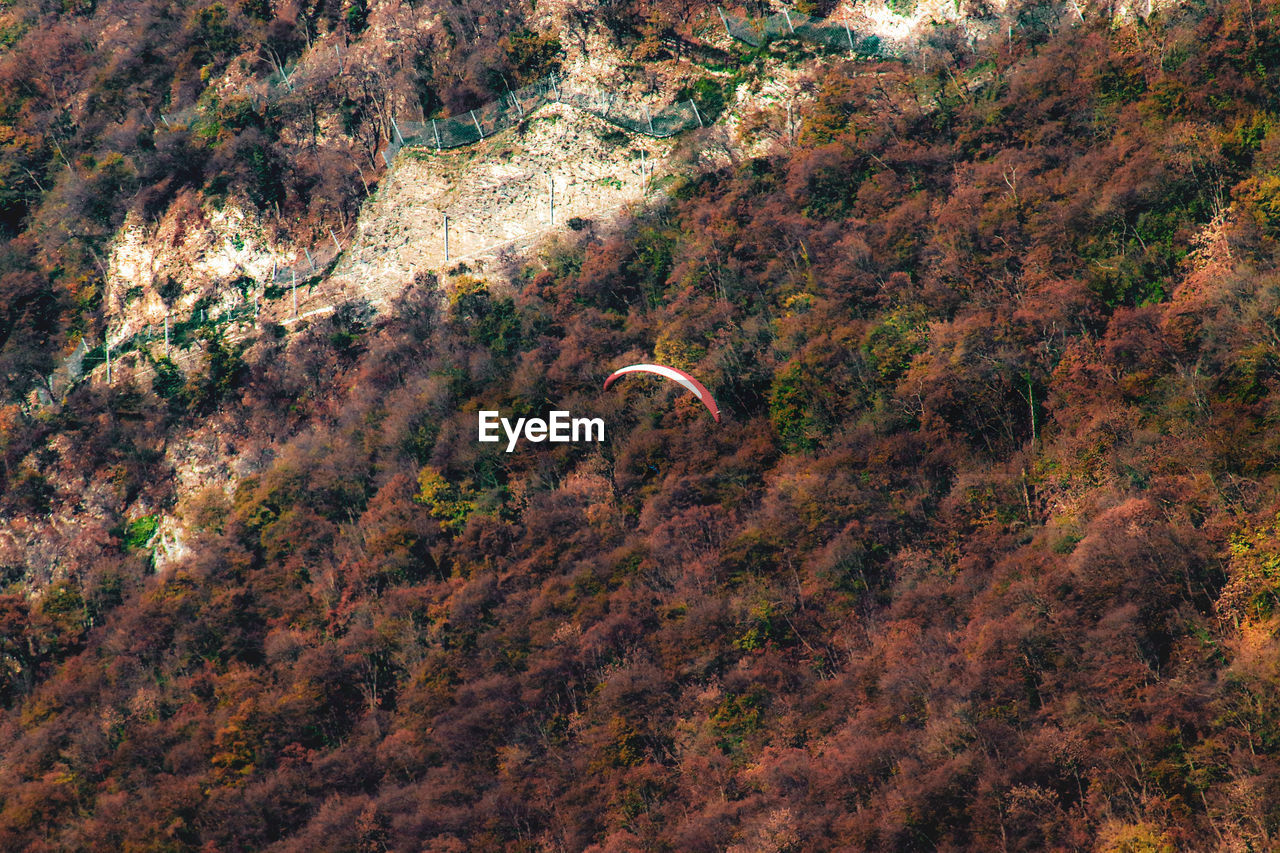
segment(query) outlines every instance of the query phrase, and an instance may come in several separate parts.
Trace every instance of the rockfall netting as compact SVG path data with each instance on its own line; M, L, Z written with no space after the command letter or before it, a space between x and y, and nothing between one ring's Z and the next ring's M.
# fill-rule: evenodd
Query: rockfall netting
M745 19L720 10L720 16L729 35L752 46L759 46L772 39L795 38L865 57L888 57L902 55L899 47L874 35L865 35L845 24L832 23L796 12L783 12L761 19Z
M476 143L518 123L541 106L552 103L563 103L593 114L626 130L655 137L667 137L686 130L703 126L707 120L691 99L654 110L642 103L632 101L618 95L550 76L538 82L507 93L498 100L464 114L421 122L404 121L397 123L386 156L390 159L403 146L410 143L442 150Z

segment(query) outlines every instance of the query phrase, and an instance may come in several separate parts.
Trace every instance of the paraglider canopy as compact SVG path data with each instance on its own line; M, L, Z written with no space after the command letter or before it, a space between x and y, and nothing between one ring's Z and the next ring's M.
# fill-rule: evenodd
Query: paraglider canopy
M607 390L618 378L626 374L640 372L651 373L675 381L690 392L702 402L710 412L716 422L720 423L720 412L717 404L708 389L686 372L666 366L653 364L636 364L618 369L607 378L602 389Z

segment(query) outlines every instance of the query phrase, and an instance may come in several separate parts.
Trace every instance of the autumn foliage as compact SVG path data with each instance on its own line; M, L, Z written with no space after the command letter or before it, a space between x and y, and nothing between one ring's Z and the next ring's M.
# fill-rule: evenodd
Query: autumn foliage
M376 322L355 306L290 337L263 336L209 418L169 410L146 388L87 389L53 414L3 413L4 513L16 525L90 501L101 524L40 595L26 596L15 571L0 610L0 850L192 850L1263 850L1280 844L1280 432L1280 211L1274 174L1280 166L1280 7L1235 1L1165 13L1138 24L1089 24L929 66L839 64L814 82L818 101L792 146L690 179L615 233L589 227L549 247L512 288L467 280L446 300L425 274ZM558 407L607 419L604 445L526 445L512 455L474 438L480 408L530 415ZM615 366L656 356L694 373L715 392L726 417L716 426L696 402L657 383L601 396L598 385ZM236 465L233 490L181 495L166 443L196 434ZM188 552L154 575L123 532L137 503L177 514Z

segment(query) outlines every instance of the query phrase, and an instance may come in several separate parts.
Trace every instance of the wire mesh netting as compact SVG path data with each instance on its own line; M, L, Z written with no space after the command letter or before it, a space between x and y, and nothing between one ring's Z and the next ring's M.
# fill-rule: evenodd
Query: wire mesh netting
M661 138L702 126L703 118L692 101L682 101L654 111L644 104L635 103L612 92L605 92L591 87L574 84L563 83L558 86L557 100L592 114L632 132Z
M685 101L656 110L610 93L560 79L554 75L506 94L498 100L464 114L421 122L404 121L396 123L387 152L388 160L407 143L443 150L476 143L502 130L516 125L541 106L552 103L563 103L593 114L629 131L656 137L665 137L703 125L705 120L692 101Z
M736 39L757 47L772 39L792 37L838 50L845 50L865 57L884 57L900 55L901 51L896 46L884 41L877 36L863 34L845 24L831 23L796 12L783 12L765 18L746 19L720 10L721 18L729 35Z
M275 274L267 277L267 283L279 286L288 286L305 284L312 277L319 275L337 260L339 253L337 246L329 245L328 249L318 248L313 252L309 250L304 250L304 257L293 264L277 267Z
M198 308L185 317L171 319L167 331L164 323L145 325L134 333L116 340L111 345L112 359L134 352L149 352L154 345L166 342L176 350L186 350L198 341L198 333L203 329L213 331L225 326L256 321L262 303L256 295L260 284L262 299L266 301L289 299L294 295L304 296L317 284L321 276L338 258L340 252L335 237L327 249L304 250L304 257L293 264L280 266L260 281L246 276L248 287L240 304ZM67 370L67 379L74 382L106 362L106 352L102 343L86 349Z
M176 129L189 127L191 123L197 116L198 112L195 106L191 106L184 109L169 113L160 113L161 120L166 127L170 129Z
M441 149L473 144L519 122L529 113L547 101L543 83L538 83L507 94L497 100L460 115L423 122L398 122L398 134L393 131L390 143L393 151L410 141Z

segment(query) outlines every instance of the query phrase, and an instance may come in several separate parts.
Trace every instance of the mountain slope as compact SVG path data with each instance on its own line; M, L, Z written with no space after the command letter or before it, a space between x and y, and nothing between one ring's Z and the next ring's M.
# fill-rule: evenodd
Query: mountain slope
M573 232L517 271L511 291L460 274L447 294L425 273L378 318L351 305L289 337L264 336L243 354L211 341L207 365L183 388L85 387L48 414L4 409L5 513L14 542L33 518L75 519L62 569L40 596L16 584L0 597L0 849L708 850L941 849L1246 850L1277 843L1277 491L1280 318L1276 9L1241 1L1114 27L1108 20L1045 34L1042 44L994 43L948 67L841 62L806 81L816 100L787 144L678 183L614 232ZM605 443L504 447L475 441L477 411L539 415L554 407L606 419ZM725 417L717 426L694 400L656 383L599 388L613 367L652 358L688 369L714 391ZM189 553L148 573L157 513L181 517Z

